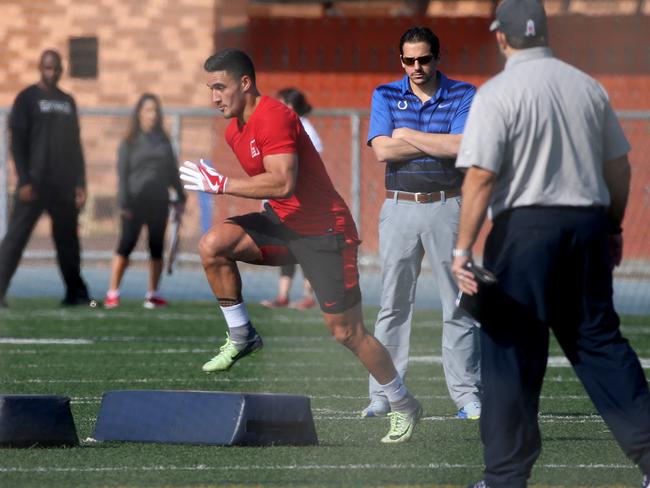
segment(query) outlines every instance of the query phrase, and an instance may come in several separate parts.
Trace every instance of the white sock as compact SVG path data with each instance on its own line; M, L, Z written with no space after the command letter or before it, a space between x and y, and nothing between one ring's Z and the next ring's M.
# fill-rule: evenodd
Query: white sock
M113 298L117 298L120 296L120 292L119 289L118 289L111 290L113 289L107 291L107 297L113 299Z
M388 383L384 385L380 385L384 394L388 400L391 404L397 403L402 400L407 396L408 392L401 378L398 373L393 380Z
M223 313L229 329L241 327L247 325L250 321L246 306L244 302L242 302L236 305L225 307L222 306L220 307Z

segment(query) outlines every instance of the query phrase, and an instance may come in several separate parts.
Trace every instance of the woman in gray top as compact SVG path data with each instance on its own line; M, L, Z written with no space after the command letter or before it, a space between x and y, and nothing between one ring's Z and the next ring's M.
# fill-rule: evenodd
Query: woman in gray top
M146 92L140 98L132 115L128 132L118 150L118 202L121 212L121 233L116 252L113 257L109 287L104 304L105 308L116 308L120 302L120 284L129 262L129 257L137 242L143 225L148 227L148 243L150 254L148 287L143 306L151 310L168 304L160 295L158 289L163 266L163 256L164 238L169 212L169 188L173 187L178 197L174 203L177 207L178 216L184 210L185 195L179 178L176 159L170 140L162 125L162 108L158 97Z

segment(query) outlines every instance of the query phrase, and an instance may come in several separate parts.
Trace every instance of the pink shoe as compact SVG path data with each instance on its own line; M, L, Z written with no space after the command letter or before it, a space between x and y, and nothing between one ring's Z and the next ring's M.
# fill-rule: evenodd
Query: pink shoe
M288 298L284 298L278 297L272 300L263 300L261 303L262 306L269 308L284 308L288 306L289 302Z
M143 302L143 307L147 309L155 309L164 307L168 306L168 302L163 298L159 296L151 296L149 297L145 297L144 304Z
M104 301L104 308L108 309L112 309L118 307L120 304L120 299L119 295L115 295L115 296L107 294Z
M310 309L316 306L316 302L314 298L312 297L304 297L300 302L296 302L289 305L290 308L298 310L305 310Z

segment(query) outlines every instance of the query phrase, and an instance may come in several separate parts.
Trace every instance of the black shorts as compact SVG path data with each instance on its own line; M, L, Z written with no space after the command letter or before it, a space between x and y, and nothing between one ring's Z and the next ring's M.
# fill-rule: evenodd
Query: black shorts
M262 212L257 212L229 218L228 221L237 224L251 237L262 253L262 260L253 264L276 266L297 263L302 267L304 275L310 282L318 299L322 311L329 314L341 313L358 304L361 300L357 262L357 254L359 241L356 235L347 235L343 233L334 233L316 236L303 236L295 233L282 223L274 212L268 208Z

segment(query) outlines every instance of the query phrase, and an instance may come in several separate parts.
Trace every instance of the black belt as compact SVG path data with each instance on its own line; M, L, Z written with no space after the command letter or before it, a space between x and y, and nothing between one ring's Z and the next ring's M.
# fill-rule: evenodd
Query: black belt
M419 203L429 203L441 201L459 196L461 194L460 190L451 190L426 193L418 192L416 193L400 191L386 190L386 198L398 201L407 201Z

